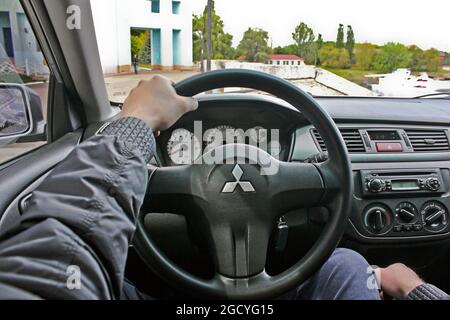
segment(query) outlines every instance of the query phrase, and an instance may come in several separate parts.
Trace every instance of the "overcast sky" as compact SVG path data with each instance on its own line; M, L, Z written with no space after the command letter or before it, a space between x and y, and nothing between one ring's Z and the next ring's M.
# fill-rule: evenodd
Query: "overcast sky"
M325 40L336 40L338 23L351 24L355 33L357 42L370 42L381 44L391 41L407 44L416 44L425 49L433 47L450 52L450 0L307 0L215 0L216 10L224 21L226 31L234 35L234 45L238 44L245 30L249 27L259 27L268 31L274 46L292 44L291 33L301 20L314 29L315 33L322 33ZM207 1L203 0L190 0L195 13L201 13Z

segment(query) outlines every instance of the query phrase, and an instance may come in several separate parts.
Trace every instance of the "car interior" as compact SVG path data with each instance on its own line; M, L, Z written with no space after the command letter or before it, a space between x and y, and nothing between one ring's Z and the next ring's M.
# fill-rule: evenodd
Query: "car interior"
M305 281L320 268L336 247L353 249L365 257L371 265L384 266L399 262L410 266L427 281L450 292L450 277L447 271L450 261L450 113L449 100L435 98L333 97L314 96L275 76L249 70L235 69L198 74L174 85L180 95L198 97L199 109L182 117L174 126L157 137L156 156L149 165L149 185L127 260L126 278L144 292L157 299L240 298L277 298ZM84 14L82 18L83 33L64 28L66 22L64 13L71 0L20 0L51 70L46 128L47 144L0 165L0 230L15 222L26 208L29 195L73 149L97 133L104 125L117 117L120 106L111 104L106 93L96 39L91 14ZM198 122L202 124L200 136L241 128L243 134L235 133L235 144L210 145L212 140L194 140L190 150L198 160L232 147L242 152L242 164L226 161L222 164L194 163L173 148L184 136L193 137ZM267 143L265 152L252 143L252 133L258 135L261 128L266 129L262 143L271 141L271 134L277 134L277 143ZM263 176L258 173L264 166L261 159L278 168L277 174ZM252 89L251 93L220 93L218 88L239 87ZM34 130L32 135L22 132L22 138L29 141L43 134ZM77 1L83 12L91 12L89 1ZM32 116L30 102L28 116L42 123L41 115ZM237 183L230 192L225 191L228 183ZM253 151L259 159L250 159Z

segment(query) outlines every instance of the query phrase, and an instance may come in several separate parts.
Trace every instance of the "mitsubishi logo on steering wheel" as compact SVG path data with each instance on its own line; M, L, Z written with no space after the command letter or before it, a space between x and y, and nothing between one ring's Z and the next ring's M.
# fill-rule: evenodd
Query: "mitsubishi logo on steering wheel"
M251 182L247 181L241 181L244 172L243 171L239 165L236 165L233 170L232 173L234 177L237 180L234 182L227 182L224 187L222 191L222 193L234 193L237 187L240 186L243 192L245 193L256 192Z

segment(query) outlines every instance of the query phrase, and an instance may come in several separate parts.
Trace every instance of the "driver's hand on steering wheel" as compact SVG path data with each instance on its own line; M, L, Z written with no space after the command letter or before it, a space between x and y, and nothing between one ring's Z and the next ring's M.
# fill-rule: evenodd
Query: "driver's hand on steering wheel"
M156 75L147 80L140 81L137 87L132 90L123 105L121 115L123 117L134 117L143 120L149 127L152 131L156 133L167 129L174 125L184 114L189 112L194 111L198 108L198 101L190 97L182 97L177 94L170 79Z

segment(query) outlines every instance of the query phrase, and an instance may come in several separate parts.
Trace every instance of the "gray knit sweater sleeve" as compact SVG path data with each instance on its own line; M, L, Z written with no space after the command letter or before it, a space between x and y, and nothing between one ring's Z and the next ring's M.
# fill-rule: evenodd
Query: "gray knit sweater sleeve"
M423 284L412 291L406 298L406 300L449 300L450 298L447 294L438 288L430 284Z
M155 148L155 138L152 131L150 129L142 120L131 117L125 117L117 120L109 124L98 133L101 135L112 135L117 137L125 143L130 148L137 148L144 157L146 163L148 164Z

